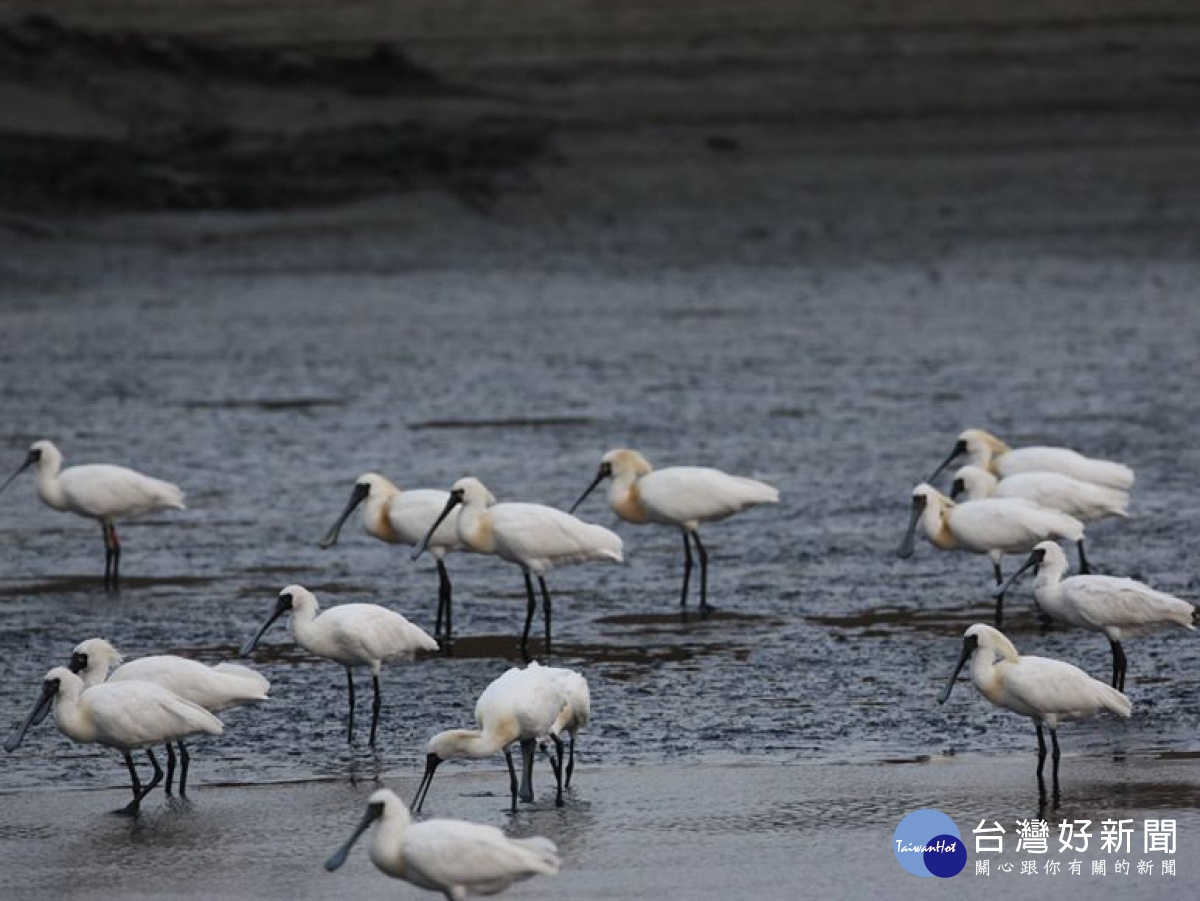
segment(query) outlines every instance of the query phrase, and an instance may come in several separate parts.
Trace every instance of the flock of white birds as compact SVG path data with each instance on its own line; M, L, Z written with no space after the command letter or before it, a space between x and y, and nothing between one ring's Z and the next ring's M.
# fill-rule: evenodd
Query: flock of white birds
M386 543L412 546L414 559L427 551L435 558L439 580L435 637L386 607L359 602L320 611L316 596L299 584L283 588L267 621L241 650L248 657L274 621L287 614L293 639L311 653L345 667L349 694L347 741L354 741L355 668L371 668L373 696L369 743L374 745L382 703L379 679L382 664L436 651L453 637L453 595L445 558L453 551L492 555L521 568L528 602L520 644L528 665L511 668L484 689L476 705L477 729L453 729L435 734L427 744L425 770L411 807L420 813L438 766L447 759L506 757L513 811L520 801L531 802L534 754L550 742L558 806L573 774L576 734L590 718L590 692L581 673L528 661L529 634L540 596L544 625L543 652L552 650L552 599L545 577L551 569L575 563L623 560L623 542L613 531L575 518L574 510L606 479L610 508L625 522L664 524L681 530L685 552L681 604L686 606L695 558L699 558L699 608L707 609L708 553L698 534L700 525L779 498L775 488L758 481L699 466L655 469L636 450L616 449L604 454L596 476L569 512L538 504L499 502L477 478L461 478L448 490L401 490L380 474L368 473L356 479L348 504L321 543L332 547L348 517L361 505L365 532ZM1059 723L1107 710L1127 718L1125 638L1159 627L1193 628L1194 605L1130 579L1090 574L1084 543L1085 522L1126 515L1134 474L1128 467L1056 447L1011 448L987 432L973 428L961 434L949 458L912 492L912 515L898 556L911 557L918 527L935 548L986 554L994 566L995 627L979 623L966 630L957 667L938 701L945 702L961 669L969 663L974 686L992 703L1033 719L1038 734L1038 785L1044 800L1045 727L1052 737L1054 798L1059 796ZM146 795L164 779L152 747L162 745L167 753L166 793L171 793L178 761L180 794L186 791L189 737L221 734L220 711L266 699L269 682L241 664L206 665L178 656L151 656L125 663L111 643L95 637L77 645L68 664L47 671L38 702L4 744L11 752L30 729L52 711L59 729L74 741L117 748L129 771L134 799L121 812L135 814ZM374 824L370 856L379 870L452 899L500 891L515 881L559 869L557 850L548 838L511 839L493 827L452 820L412 821L408 806L384 788L371 796L363 821L325 867L341 867L357 837ZM23 466L0 487L2 492L25 467L36 467L38 496L51 507L100 521L106 548L105 588L118 588L121 547L115 522L157 510L183 508L183 494L175 485L121 467L97 464L62 469L62 455L51 442L34 442ZM1031 567L1037 571L1033 593L1042 616L1106 635L1114 659L1110 685L1067 662L1021 654L1001 631L1004 593ZM942 470L964 454L969 462L955 473L950 496L931 485ZM1075 544L1082 574L1069 577L1062 539ZM155 774L143 784L131 752L145 750ZM1004 554L1030 555L1006 581L1000 565ZM512 746L521 749L523 771L518 779Z
M608 496L612 509L626 522L666 524L681 529L686 557L680 604L686 605L695 552L700 562L700 609L707 610L708 554L697 533L702 523L719 520L759 504L777 502L778 491L761 482L698 466L654 470L638 452L619 448L604 455L595 478L570 512L532 503L498 502L478 479L462 478L448 490L401 490L381 475L369 473L357 479L348 504L321 544L332 547L347 519L361 503L365 531L384 542L414 546L414 559L427 551L436 559L439 583L435 636L452 641L453 595L445 558L452 550L494 555L521 568L528 602L520 646L528 665L509 669L485 688L476 705L477 728L437 732L427 743L425 771L411 806L419 813L439 764L448 759L505 756L514 812L519 801L533 802L532 770L537 747L553 743L550 760L556 781L556 805L562 805L573 774L577 732L590 720L590 688L581 673L528 661L529 633L538 603L532 579L537 578L544 618L543 653L551 653L552 600L545 576L551 569L592 560L622 562L623 542L613 531L575 518L573 511L604 479L611 479ZM118 813L137 814L143 800L165 777L152 747L162 745L167 753L166 793L171 793L178 761L180 794L185 795L189 757L185 740L223 732L217 712L267 699L269 681L249 667L225 662L212 667L170 654L125 661L109 641L95 637L77 645L68 664L47 671L39 699L3 745L10 753L20 745L29 729L53 712L59 730L74 741L119 749L130 774L133 799ZM555 843L545 838L511 839L495 827L454 820L413 821L408 807L389 789L372 794L363 820L345 844L326 861L327 870L340 868L357 838L374 824L369 856L381 871L452 899L501 891L515 881L559 870ZM375 743L382 702L379 679L382 664L440 650L438 641L400 614L376 604L348 603L320 611L316 596L299 584L283 588L268 619L241 650L248 657L271 625L286 613L293 639L312 654L341 664L346 669L349 698L347 740L353 742L355 702L354 668L371 668L373 697L369 744ZM0 486L1 492L26 468L35 467L38 496L50 507L100 521L106 549L104 588L118 589L121 548L116 521L184 506L179 487L123 467L104 464L62 468L62 455L50 441L33 443L23 465ZM142 783L132 752L144 751L154 770L151 780ZM520 747L523 771L518 781L511 746Z
M1127 517L1128 493L1134 482L1134 471L1120 463L1089 458L1067 448L1045 447L1010 448L988 432L971 428L960 435L951 453L927 481L913 488L911 521L897 554L910 558L918 525L933 547L989 555L994 570L995 627L980 623L966 629L959 661L938 702L945 703L960 671L969 662L973 685L992 703L1030 718L1035 724L1039 750L1037 772L1040 796L1046 798L1043 770L1047 752L1043 728L1050 730L1053 761L1053 793L1056 803L1060 795L1057 728L1061 721L1091 716L1105 709L1128 718L1133 708L1124 691L1127 662L1122 643L1127 638L1163 627L1194 629L1194 605L1131 579L1091 573L1084 549L1084 523L1107 517ZM1111 645L1113 664L1111 684L1098 681L1074 665L1058 660L1021 654L1002 632L1004 594L1028 569L1037 569L1034 595L1041 617L1105 634ZM965 454L969 464L956 471L950 497L929 485L943 469ZM1000 566L1004 554L1030 554L1022 566L1005 581ZM1064 579L1070 564L1058 540L1076 543L1081 573ZM967 500L957 504L953 498L965 493Z

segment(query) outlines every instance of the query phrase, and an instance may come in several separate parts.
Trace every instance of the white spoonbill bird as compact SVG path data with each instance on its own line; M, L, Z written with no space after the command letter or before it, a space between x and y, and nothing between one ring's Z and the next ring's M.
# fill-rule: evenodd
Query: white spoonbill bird
M1055 472L1036 472L1020 473L999 480L987 470L971 465L960 468L955 474L950 496L953 500L963 493L969 501L985 499L990 497L1023 499L1040 506L1060 511L1085 523L1112 516L1127 518L1128 494L1121 490L1083 481ZM1082 568L1087 569L1084 546L1081 540L1077 548Z
M413 555L414 559L424 551L444 519L459 507L457 534L463 545L474 552L495 555L522 568L527 596L527 613L520 646L526 657L529 631L537 605L531 577L536 574L542 594L545 633L545 654L551 653L551 597L544 578L545 573L555 567L594 560L621 562L623 558L623 543L615 533L601 526L587 523L563 511L539 504L506 502L496 503L495 498L477 478L465 477L454 483L443 511Z
M779 490L762 482L709 468L684 466L654 470L644 456L630 449L613 449L603 455L596 477L571 508L572 513L605 478L612 478L608 491L608 504L621 519L638 524L650 522L678 527L682 530L685 553L684 575L680 604L686 606L689 581L693 565L692 542L700 559L700 609L707 609L708 554L698 535L701 523L721 520L759 504L779 502Z
M518 797L525 802L533 802L532 767L538 739L548 736L554 740L558 754L555 769L557 784L556 805L563 805L562 743L556 730L566 729L571 722L583 725L570 711L572 700L564 670L542 667L533 661L524 669L513 667L488 685L478 699L475 711L478 730L456 729L440 732L431 738L427 746L425 771L413 800L413 810L420 812L437 768L444 760L460 758L483 759L503 751L509 772L512 809L516 813ZM522 753L523 772L519 787L510 748L513 743L519 743ZM578 702L578 687L570 690ZM585 681L582 692L588 692Z
M1122 640L1163 627L1194 629L1195 607L1187 601L1159 591L1132 579L1101 575L1080 575L1062 579L1068 568L1066 556L1056 543L1048 541L1037 544L1022 567L1012 574L1003 588L1009 587L1028 569L1037 567L1034 593L1038 606L1052 618L1081 628L1103 633L1109 640L1113 658L1112 686L1123 691L1127 666Z
M352 846L364 831L376 823L369 850L370 860L385 874L427 890L441 892L448 901L462 901L471 895L492 895L502 891L515 882L540 874L551 875L557 873L560 862L554 842L539 836L521 839L508 838L499 828L459 820L437 819L414 823L408 810L400 799L389 789L378 789L369 799L366 814L351 836L324 864L329 872L343 866Z
M383 662L412 659L418 651L438 651L438 644L427 633L401 615L379 605L360 603L345 604L333 607L318 615L319 605L314 595L302 586L294 584L284 588L279 595L273 612L256 634L242 646L242 656L249 656L267 629L282 615L290 614L289 627L295 641L312 654L340 663L345 667L349 692L348 743L352 743L355 700L353 667L366 666L371 668L374 692L369 744L374 746L381 704L379 676Z
M345 509L320 543L321 548L332 547L337 541L342 527L358 505L364 502L362 524L367 534L386 543L413 546L418 545L445 507L449 497L448 491L433 489L417 489L402 491L384 476L374 473L365 473L357 479ZM464 548L457 536L457 511L444 520L430 538L428 549L435 558L439 580L439 597L435 626L435 637L450 639L452 631L452 587L444 561L445 554Z
M107 682L140 681L158 684L180 697L215 713L268 699L269 681L254 670L238 664L222 663L210 667L196 660L173 655L152 655L126 662L114 646L103 638L92 638L79 643L71 654L70 669L80 675L86 689ZM178 748L181 764L179 782L180 796L185 795L190 755L181 739L174 744ZM171 743L164 745L167 755L166 793L171 794L176 763L175 752Z
M1053 781L1055 799L1059 793L1059 769L1060 751L1057 739L1057 728L1061 721L1088 717L1106 709L1126 718L1131 715L1131 703L1123 693L1089 676L1076 666L1058 660L1020 654L1010 640L999 631L985 624L974 624L966 630L959 659L954 671L937 701L942 705L948 699L958 674L967 662L971 662L970 677L976 688L993 704L1032 719L1036 727L1039 753L1037 772L1040 792L1044 798L1045 792L1042 774L1046 755L1043 725L1050 730L1053 746Z
M106 554L104 585L106 589L118 589L121 546L114 524L117 520L134 518L159 510L184 508L183 493L176 485L118 466L103 464L80 465L61 470L62 454L51 441L40 440L33 443L23 464L0 487L0 493L26 468L36 465L37 493L43 502L57 511L67 511L101 522Z
M155 745L181 741L196 735L222 733L221 721L199 706L154 683L138 681L104 683L85 689L82 679L65 667L55 667L46 674L41 695L26 719L6 740L4 747L9 753L18 747L30 725L44 716L44 711L52 705L56 723L61 732L78 743L96 743L122 751L131 779L134 799L119 813L136 814L142 800L162 778L162 771L150 749ZM156 772L153 780L143 788L129 752L144 748Z
M960 550L987 555L991 559L996 585L1004 584L999 562L1005 553L1028 553L1038 542L1051 538L1071 539L1081 548L1085 529L1079 521L1061 512L1040 507L1023 500L991 498L957 504L927 483L921 483L913 489L911 515L907 530L897 551L898 557L907 558L913 554L916 527L920 524L928 541L940 550ZM996 626L1003 625L1003 592L996 592ZM1081 564L1086 567L1086 559L1081 555Z
M1001 479L1020 473L1038 471L1058 472L1076 479L1128 491L1136 481L1133 470L1123 464L1087 457L1073 450L1056 447L1033 446L1013 449L990 433L981 429L967 429L960 434L952 451L927 481L932 482L941 471L962 455L967 455L971 464L988 470Z

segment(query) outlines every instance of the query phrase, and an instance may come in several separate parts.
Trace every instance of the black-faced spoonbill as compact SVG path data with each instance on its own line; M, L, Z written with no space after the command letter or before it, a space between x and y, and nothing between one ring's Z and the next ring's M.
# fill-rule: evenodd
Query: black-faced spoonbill
M488 685L478 699L475 711L478 730L454 729L439 733L428 741L425 771L413 800L413 810L420 812L437 768L447 759L484 759L502 751L509 771L512 809L516 813L518 797L525 802L533 802L532 765L538 740L547 736L554 740L557 753L554 767L557 784L556 805L563 805L562 741L559 733L572 722L580 726L590 712L590 697L587 711L578 716L572 706L572 695L577 705L581 704L579 691L563 673L571 671L542 667L535 662L524 668L511 668ZM510 748L513 743L518 743L522 752L522 775L519 787ZM588 693L584 681L583 696Z
M952 675L938 699L939 704L945 703L963 666L971 662L970 677L976 688L992 703L1032 719L1036 727L1038 742L1038 778L1040 795L1045 798L1045 789L1042 775L1046 753L1043 726L1050 730L1053 747L1053 783L1055 800L1059 795L1059 769L1060 751L1057 739L1057 728L1061 721L1088 717L1106 709L1126 718L1131 715L1131 703L1125 695L1088 675L1076 666L1053 659L1019 654L1009 639L997 630L984 624L974 624L966 630L959 659Z
M627 449L613 449L604 454L597 475L571 508L572 513L604 479L611 477L607 500L615 513L625 521L638 524L652 522L681 528L683 536L685 563L680 603L686 607L689 580L693 566L692 541L700 560L700 610L707 610L708 554L698 535L701 523L721 520L759 504L778 502L779 490L762 482L709 468L681 466L655 470L640 453Z
M950 497L955 500L962 493L968 501L982 500L990 497L1022 499L1040 506L1060 511L1085 523L1111 517L1127 518L1128 494L1123 491L1052 472L1036 472L1020 473L999 480L987 470L969 464L960 468L954 475ZM1086 555L1082 539L1077 548L1081 565L1086 570Z
M1003 588L1007 589L1028 569L1038 567L1033 594L1040 609L1054 619L1089 630L1103 633L1109 639L1113 660L1112 686L1123 691L1127 666L1122 640L1163 627L1194 629L1195 607L1187 601L1153 589L1136 580L1102 575L1080 575L1062 579L1068 568L1066 556L1057 543L1046 541L1036 546L1023 566L1014 573Z
M554 842L539 836L521 839L508 838L499 828L459 820L437 819L414 823L408 810L400 799L389 789L378 789L369 799L366 814L349 839L325 863L326 870L333 871L343 865L353 844L372 824L376 824L369 850L370 859L382 873L428 890L441 892L448 901L462 901L471 895L491 895L502 891L515 882L540 874L551 875L558 871L560 862Z
M379 677L383 663L398 660L411 660L418 651L438 651L438 644L427 633L398 613L374 604L354 603L335 606L318 615L319 605L314 595L302 586L293 584L282 589L272 614L255 635L244 644L241 650L242 656L249 656L267 629L282 615L290 614L289 627L295 641L311 653L342 664L346 670L349 695L347 742L352 743L355 700L353 667L366 666L371 668L374 692L369 744L374 746L381 704Z
M158 684L184 699L199 705L214 714L230 709L268 699L269 681L252 669L238 664L222 663L210 667L198 661L173 655L152 655L126 662L112 644L101 638L92 638L78 644L71 655L70 669L81 677L86 689L105 682L142 681ZM185 795L190 756L182 740L176 743L180 758L179 790L181 796ZM166 794L171 794L176 762L174 747L169 742L165 747L167 753Z
M1127 491L1131 488L1135 480L1134 471L1122 464L1088 457L1068 448L1033 446L1013 449L990 433L981 429L967 429L960 434L952 451L927 480L931 483L940 472L961 456L966 455L971 464L986 469L1002 479L1018 473L1037 471L1057 472L1077 479Z
M106 552L104 585L107 590L119 588L119 568L121 545L115 527L115 521L137 517L159 510L184 508L182 491L175 485L119 466L100 464L74 466L60 471L63 456L54 444L45 439L32 444L23 465L0 486L0 493L26 468L36 465L37 493L43 502L54 509L97 520L101 522Z
M319 545L324 548L332 547L337 541L342 527L357 506L365 501L362 518L363 529L371 536L386 543L415 546L420 543L444 509L449 498L448 491L433 489L417 489L402 491L385 477L375 473L365 473L357 479L346 507ZM429 540L428 549L435 559L439 578L439 596L434 636L448 641L452 634L452 587L444 561L446 553L464 548L457 536L457 511L442 521Z
M137 812L141 801L161 779L162 771L150 749L155 745L176 742L202 734L218 735L223 731L221 721L198 705L179 697L163 687L150 682L134 681L99 684L85 690L83 681L66 667L55 667L46 674L41 695L28 716L10 735L3 746L9 753L19 746L30 725L44 716L44 711L52 705L56 723L61 732L76 742L101 744L122 751L131 779L134 800L120 813L133 814ZM143 788L134 765L130 751L144 748L155 770L155 778Z
M919 523L929 542L941 550L959 550L989 555L996 584L1004 585L1000 562L1005 553L1029 553L1038 542L1051 538L1069 539L1081 547L1085 529L1079 521L1061 512L1040 507L1023 500L991 498L957 504L925 482L913 488L912 511L907 530L897 551L898 557L907 558L913 555L915 532ZM1003 592L997 592L995 620L999 627L1003 621ZM1086 558L1080 561L1086 567Z
M561 510L533 503L496 503L495 498L478 479L468 477L459 480L453 485L442 513L413 555L414 560L424 551L444 519L459 506L457 536L467 548L478 553L493 554L522 568L527 596L527 613L520 646L527 659L527 641L537 603L531 576L537 576L542 596L545 633L545 653L551 653L551 597L544 578L545 573L555 567L595 560L623 561L622 539L606 528L585 522Z

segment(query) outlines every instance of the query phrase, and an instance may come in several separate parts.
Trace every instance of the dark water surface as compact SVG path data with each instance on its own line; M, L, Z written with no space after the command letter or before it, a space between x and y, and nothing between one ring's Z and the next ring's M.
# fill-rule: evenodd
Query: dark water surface
M894 792L887 811L860 811L863 826L889 833L905 809L939 802L947 779L965 817L983 814L1003 772L1005 806L1033 806L1032 728L960 685L944 708L934 703L968 624L991 619L987 560L920 546L909 562L895 559L911 488L945 455L961 427L986 426L1014 444L1063 443L1137 468L1132 520L1091 527L1091 556L1100 569L1196 599L1200 408L1196 387L1200 266L1180 254L1156 255L1152 234L1118 255L1111 232L1097 248L1087 232L1054 244L973 236L916 254L789 256L778 249L712 256L706 231L689 250L663 251L675 223L667 212L587 241L546 228L553 211L527 207L509 219L482 220L434 196L410 207L288 217L119 220L69 226L55 241L19 239L0 298L1 458L15 469L31 440L53 438L71 463L116 461L181 484L189 509L124 528L123 591L104 594L99 528L41 506L28 473L0 497L0 720L15 722L35 699L43 673L82 639L103 634L130 656L169 651L213 662L233 658L287 583L304 583L325 603L384 602L432 631L437 582L432 563L365 537L354 522L331 551L316 547L362 471L379 470L403 487L444 487L469 472L501 498L569 506L610 446L636 446L658 465L708 464L778 485L783 501L707 528L714 617L685 623L679 616L680 538L673 530L617 524L598 494L580 512L626 538L626 565L591 564L554 572L556 664L581 669L591 682L595 719L580 740L581 765L607 764L606 780L702 764L863 764L965 752L997 755L999 768L870 767ZM348 776L414 777L431 733L471 723L477 693L514 661L525 600L518 570L486 557L450 557L456 593L456 656L388 667L378 755L344 744L345 677L338 666L308 657L275 625L255 661L273 683L270 703L228 714L226 735L195 745L195 810L178 823L159 800L148 801L154 841L207 842L209 819L237 819L268 790L218 791L209 786L331 779L270 794L271 821L293 838L289 810L320 796L324 852L364 798ZM1109 797L1117 810L1168 809L1196 832L1191 762L1175 763L1167 802L1122 796L1132 766L1112 764L1112 750L1140 759L1197 749L1200 649L1194 634L1166 633L1129 642L1131 723L1103 718L1062 728L1064 788L1080 804ZM47 722L0 764L10 861L30 835L49 835L65 861L85 852L62 843L95 827L136 871L143 861L105 810L125 780L115 753L70 744ZM1037 630L1026 585L1011 597L1008 632L1022 651L1066 658L1104 679L1110 667L1107 642L1091 633ZM540 804L531 823L562 838L570 869L604 864L585 825ZM666 805L680 821L665 832L703 829L717 776ZM660 888L652 867L609 894L598 881L576 886L580 897L627 896ZM822 766L823 804L836 806L863 790ZM804 767L790 768L782 799L807 818ZM70 817L47 824L29 813L45 799ZM600 791L588 792L598 822L616 824ZM435 812L469 817L445 791ZM40 896L68 897L60 883L37 882ZM896 864L871 854L884 885ZM560 891L549 882L529 886L530 898ZM267 875L275 838L261 839ZM881 200L883 221L903 203ZM489 795L487 819L505 821Z

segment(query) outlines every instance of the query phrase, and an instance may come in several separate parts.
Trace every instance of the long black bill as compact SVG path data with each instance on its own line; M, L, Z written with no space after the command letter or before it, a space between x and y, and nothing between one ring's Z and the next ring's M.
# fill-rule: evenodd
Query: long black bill
M281 616L291 610L291 595L281 595L272 614L253 637L244 643L240 651L241 656L246 657L250 656L259 641L272 624Z
M961 670L975 651L978 645L978 639L972 634L964 639L962 649L956 666L945 687L938 697L938 704L944 704L949 696Z
M906 559L912 556L914 551L915 533L926 503L926 498L921 495L913 496L909 523L903 538L896 552L897 556L902 559Z
M5 752L12 752L21 744L27 731L31 725L41 722L50 711L55 697L58 691L58 685L57 680L45 682L38 700L25 719L9 736L4 743Z
M573 513L599 484L612 473L607 465L602 464L597 474L587 488L569 509L568 512Z
M369 485L356 483L350 497L349 502L342 513L318 545L322 548L328 548L336 544L342 528L345 522L351 515L358 505L369 495L370 489Z
M413 813L419 813L429 790L435 771L443 760L435 754L431 753L427 755L426 769L413 799L412 808Z
M1044 558L1045 552L1041 550L1034 550L1030 555L1022 566L1018 569L1004 582L1000 585L996 587L992 593L993 598L1003 597L1024 572L1030 569L1040 565Z
M324 866L326 870L332 872L339 868L344 864L353 845L358 839L371 825L377 819L383 814L384 804L376 802L368 805L365 815L355 830L344 844L325 861Z
M932 484L938 475L961 455L967 452L967 447L965 441L959 440L945 460L939 465L926 481Z
M30 452L20 467L10 475L0 487L0 492L3 492L21 473L32 465L39 458L35 452Z
M443 510L412 554L411 559L416 560L424 553L433 534L455 507L462 502L462 498L460 494L452 492Z

